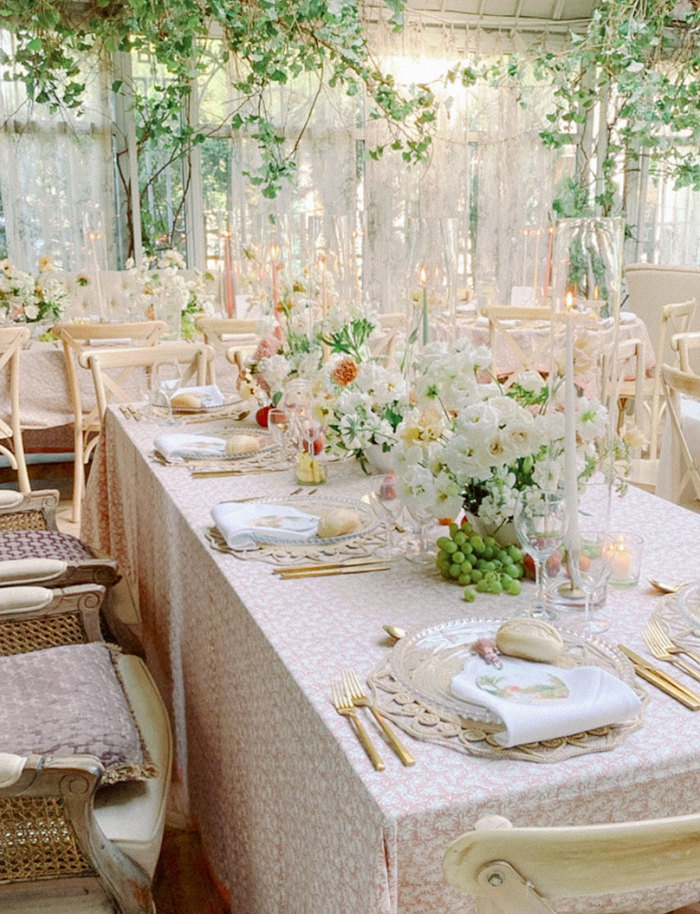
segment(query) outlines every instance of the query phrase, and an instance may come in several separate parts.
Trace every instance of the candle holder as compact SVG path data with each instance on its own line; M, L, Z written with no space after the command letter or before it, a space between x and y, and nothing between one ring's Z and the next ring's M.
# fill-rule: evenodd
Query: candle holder
M626 532L612 533L614 544L613 567L611 576L609 581L610 585L623 588L635 587L639 581L644 538L637 534Z

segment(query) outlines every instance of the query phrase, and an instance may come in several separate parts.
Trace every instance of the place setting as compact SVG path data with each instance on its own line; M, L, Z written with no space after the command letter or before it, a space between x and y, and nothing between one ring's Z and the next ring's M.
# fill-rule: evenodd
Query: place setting
M240 501L224 501L214 506L211 513L214 525L208 528L205 535L213 549L231 554L241 559L262 561L278 566L277 572L281 578L312 577L389 570L389 560L376 557L386 537L373 509L364 501L328 495L304 494L303 489L299 494Z

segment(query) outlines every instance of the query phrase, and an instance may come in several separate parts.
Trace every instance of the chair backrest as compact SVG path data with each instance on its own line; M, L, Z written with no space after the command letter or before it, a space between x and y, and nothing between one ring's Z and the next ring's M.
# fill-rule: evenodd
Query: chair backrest
M700 331L690 331L683 333L677 333L673 335L671 340L672 348L678 355L678 363L681 370L693 374L700 375Z
M134 402L134 391L129 385L138 373L147 374L154 371L159 365L176 364L181 368L181 383L206 384L209 364L214 356L213 348L203 343L175 342L165 342L155 346L121 349L88 350L80 355L79 361L82 366L91 369L95 388L98 413L102 422L108 402L125 403Z
M551 340L546 330L551 324L552 316L551 308L547 306L505 306L491 305L482 308L482 315L488 319L489 327L489 343L493 360L491 368L493 373L507 389L517 380L518 374L524 371L539 371L548 364ZM538 335L533 332L539 329L545 331Z
M673 818L586 826L513 828L509 821L499 816L490 816L478 821L474 830L461 835L449 847L443 859L443 872L447 882L465 894L477 899L476 910L490 914L551 914L557 909L551 906L550 899L625 892L684 883L697 878L700 855L700 814Z
M687 266L669 266L641 263L627 265L624 270L629 299L628 309L638 315L645 323L656 348L656 357L658 362L671 362L670 338L665 340L663 349L658 343L661 326L663 306L676 302L684 302L691 299L700 300L700 268Z
M258 328L259 322L257 318L247 319L227 318L200 315L195 318L195 326L202 334L205 342L217 352L222 352L225 356L231 348L240 352L240 359L230 360L233 364L239 365L250 355L254 354L258 341ZM212 383L216 383L214 360L210 364L210 379Z
M680 468L672 456L671 464L673 474L671 490L673 500L680 503L683 499L687 483L692 484L695 499L700 501L700 462L698 458L697 439L700 434L700 376L682 371L669 365L664 364L662 368L662 377L671 426L673 455L677 453L680 461ZM693 405L691 416L690 403L683 403L682 398L690 398ZM691 432L695 430L695 444L691 439Z
M661 421L665 403L662 387L662 373L663 357L659 353L671 352L671 356L664 361L670 362L671 358L675 358L676 354L672 348L671 341L674 335L687 332L694 317L696 308L696 299L691 299L687 301L665 304L660 310L660 322L656 336L658 348L654 374L650 411L649 450L649 458L654 459L658 456L659 440L662 428Z
M20 362L22 346L32 336L28 327L8 327L0 329L0 378L9 375L10 413L5 419L0 416L0 439L6 440L8 444L0 444L0 453L6 456L11 466L17 473L19 487L21 492L29 492L31 488L28 477L22 438L19 401L20 379Z
M98 431L100 426L98 410L94 408L84 415L78 370L79 366L79 358L82 353L104 347L105 341L139 347L156 345L160 337L169 329L165 321L142 321L140 322L110 323L97 322L93 323L75 323L57 324L52 330L63 345L70 391L76 427L86 431Z

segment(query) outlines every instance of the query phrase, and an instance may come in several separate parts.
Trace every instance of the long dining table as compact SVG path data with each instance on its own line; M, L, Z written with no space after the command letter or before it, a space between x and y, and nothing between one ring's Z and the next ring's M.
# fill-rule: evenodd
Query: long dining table
M519 597L481 594L470 604L461 601L462 589L398 557L386 572L281 580L269 563L214 550L207 536L213 506L224 500L288 496L296 487L291 469L197 479L186 466L166 466L153 459L153 438L162 428L152 421L134 421L111 409L88 483L82 538L117 558L140 607L147 660L170 709L175 733L177 765L209 863L234 911L249 914L461 914L475 910L474 903L443 882L440 862L450 842L486 814L506 815L515 825L581 824L661 817L697 810L700 793L700 715L649 685L642 724L614 748L547 763L476 755L432 741L403 736L417 762L406 768L365 719L387 765L383 772L373 769L347 720L333 710L330 688L346 668L365 679L393 649L382 628L388 622L413 631L450 619L507 617L525 610L534 585L526 583ZM611 622L606 638L647 656L641 631L662 598L646 584L647 575L685 581L697 566L700 516L633 488L613 505L613 525L645 536L641 584L631 589L609 588L605 611ZM617 908L608 897L562 903L557 911L626 911L638 914L660 914L700 899L700 870L695 883L627 895ZM323 494L360 500L370 481L354 463L330 464ZM196 427L215 434L215 425Z

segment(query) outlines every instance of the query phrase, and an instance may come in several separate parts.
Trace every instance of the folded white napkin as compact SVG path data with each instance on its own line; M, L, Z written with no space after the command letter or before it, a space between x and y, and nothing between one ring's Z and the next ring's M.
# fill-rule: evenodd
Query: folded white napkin
M226 439L211 436L182 433L164 433L154 438L154 448L168 463L186 459L209 458L220 458L225 456Z
M257 544L293 541L305 541L316 534L319 520L318 516L305 513L291 506L277 505L265 503L247 503L221 502L212 509L212 518L229 547L242 550L255 548Z
M488 663L475 654L464 663L463 670L452 678L450 688L454 697L483 706L497 715L506 727L506 731L495 734L495 739L506 748L532 742L560 737L631 719L640 711L640 701L632 689L607 671L594 666L583 666L565 669L548 664L501 656L502 669Z
M177 387L177 381L173 380L168 380L161 383L161 391L168 397L181 394L191 394L199 398L204 408L210 408L223 405L227 400L216 385L211 385L184 387Z

